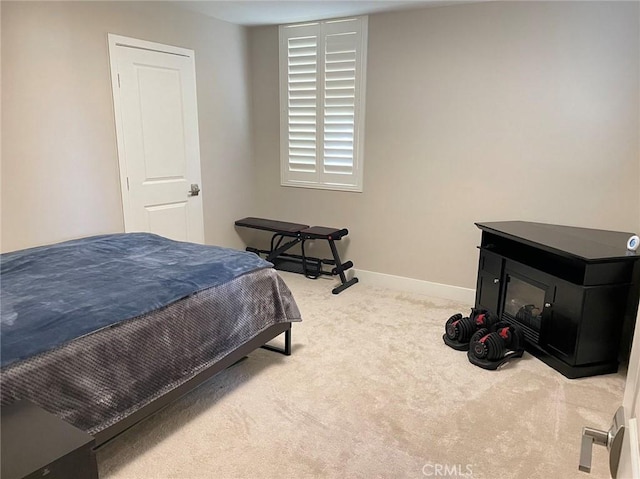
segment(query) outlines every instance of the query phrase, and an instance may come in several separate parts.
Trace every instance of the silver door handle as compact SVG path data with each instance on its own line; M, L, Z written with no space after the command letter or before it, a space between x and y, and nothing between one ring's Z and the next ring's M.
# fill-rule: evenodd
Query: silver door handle
M191 184L191 188L188 192L188 196L198 196L200 191L200 188L198 184Z
M624 423L624 408L620 407L616 412L612 421L611 427L608 431L604 431L587 427L583 428L580 457L579 470L583 472L590 473L591 469L592 455L592 444L606 446L609 452L609 465L611 476L615 479L617 474L624 435L625 428Z

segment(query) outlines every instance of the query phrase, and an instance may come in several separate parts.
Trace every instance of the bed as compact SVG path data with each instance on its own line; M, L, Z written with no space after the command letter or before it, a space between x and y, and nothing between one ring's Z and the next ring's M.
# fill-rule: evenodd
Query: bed
M302 319L290 291L269 263L254 254L230 249L174 241L149 233L130 233L90 237L1 255L0 288L0 319L1 363L0 392L2 406L26 399L95 437L97 447L281 334L285 335L285 348L272 348L290 355L291 324Z

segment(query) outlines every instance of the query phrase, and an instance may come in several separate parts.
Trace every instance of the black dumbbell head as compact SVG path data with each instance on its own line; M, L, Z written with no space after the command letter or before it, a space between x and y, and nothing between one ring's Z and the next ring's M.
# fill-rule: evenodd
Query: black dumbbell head
M447 322L445 326L445 330L446 334L449 339L463 343L467 342L477 328L474 321L471 318L467 317L462 318L460 314L451 317Z

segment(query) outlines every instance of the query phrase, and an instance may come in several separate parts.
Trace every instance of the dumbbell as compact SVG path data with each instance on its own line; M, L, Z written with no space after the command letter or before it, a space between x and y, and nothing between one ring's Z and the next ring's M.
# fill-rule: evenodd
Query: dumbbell
M515 326L504 323L495 324L495 331L491 332L488 328L483 328L474 333L470 341L470 351L475 358L490 361L495 361L503 358L508 350L519 350L523 342L522 332Z

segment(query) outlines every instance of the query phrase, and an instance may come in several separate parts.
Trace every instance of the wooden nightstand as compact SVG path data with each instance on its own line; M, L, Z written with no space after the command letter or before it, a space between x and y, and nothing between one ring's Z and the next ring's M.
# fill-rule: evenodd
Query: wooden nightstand
M94 437L76 428L27 401L20 401L11 405L1 407L1 479L46 478L98 479L95 454L93 450Z

